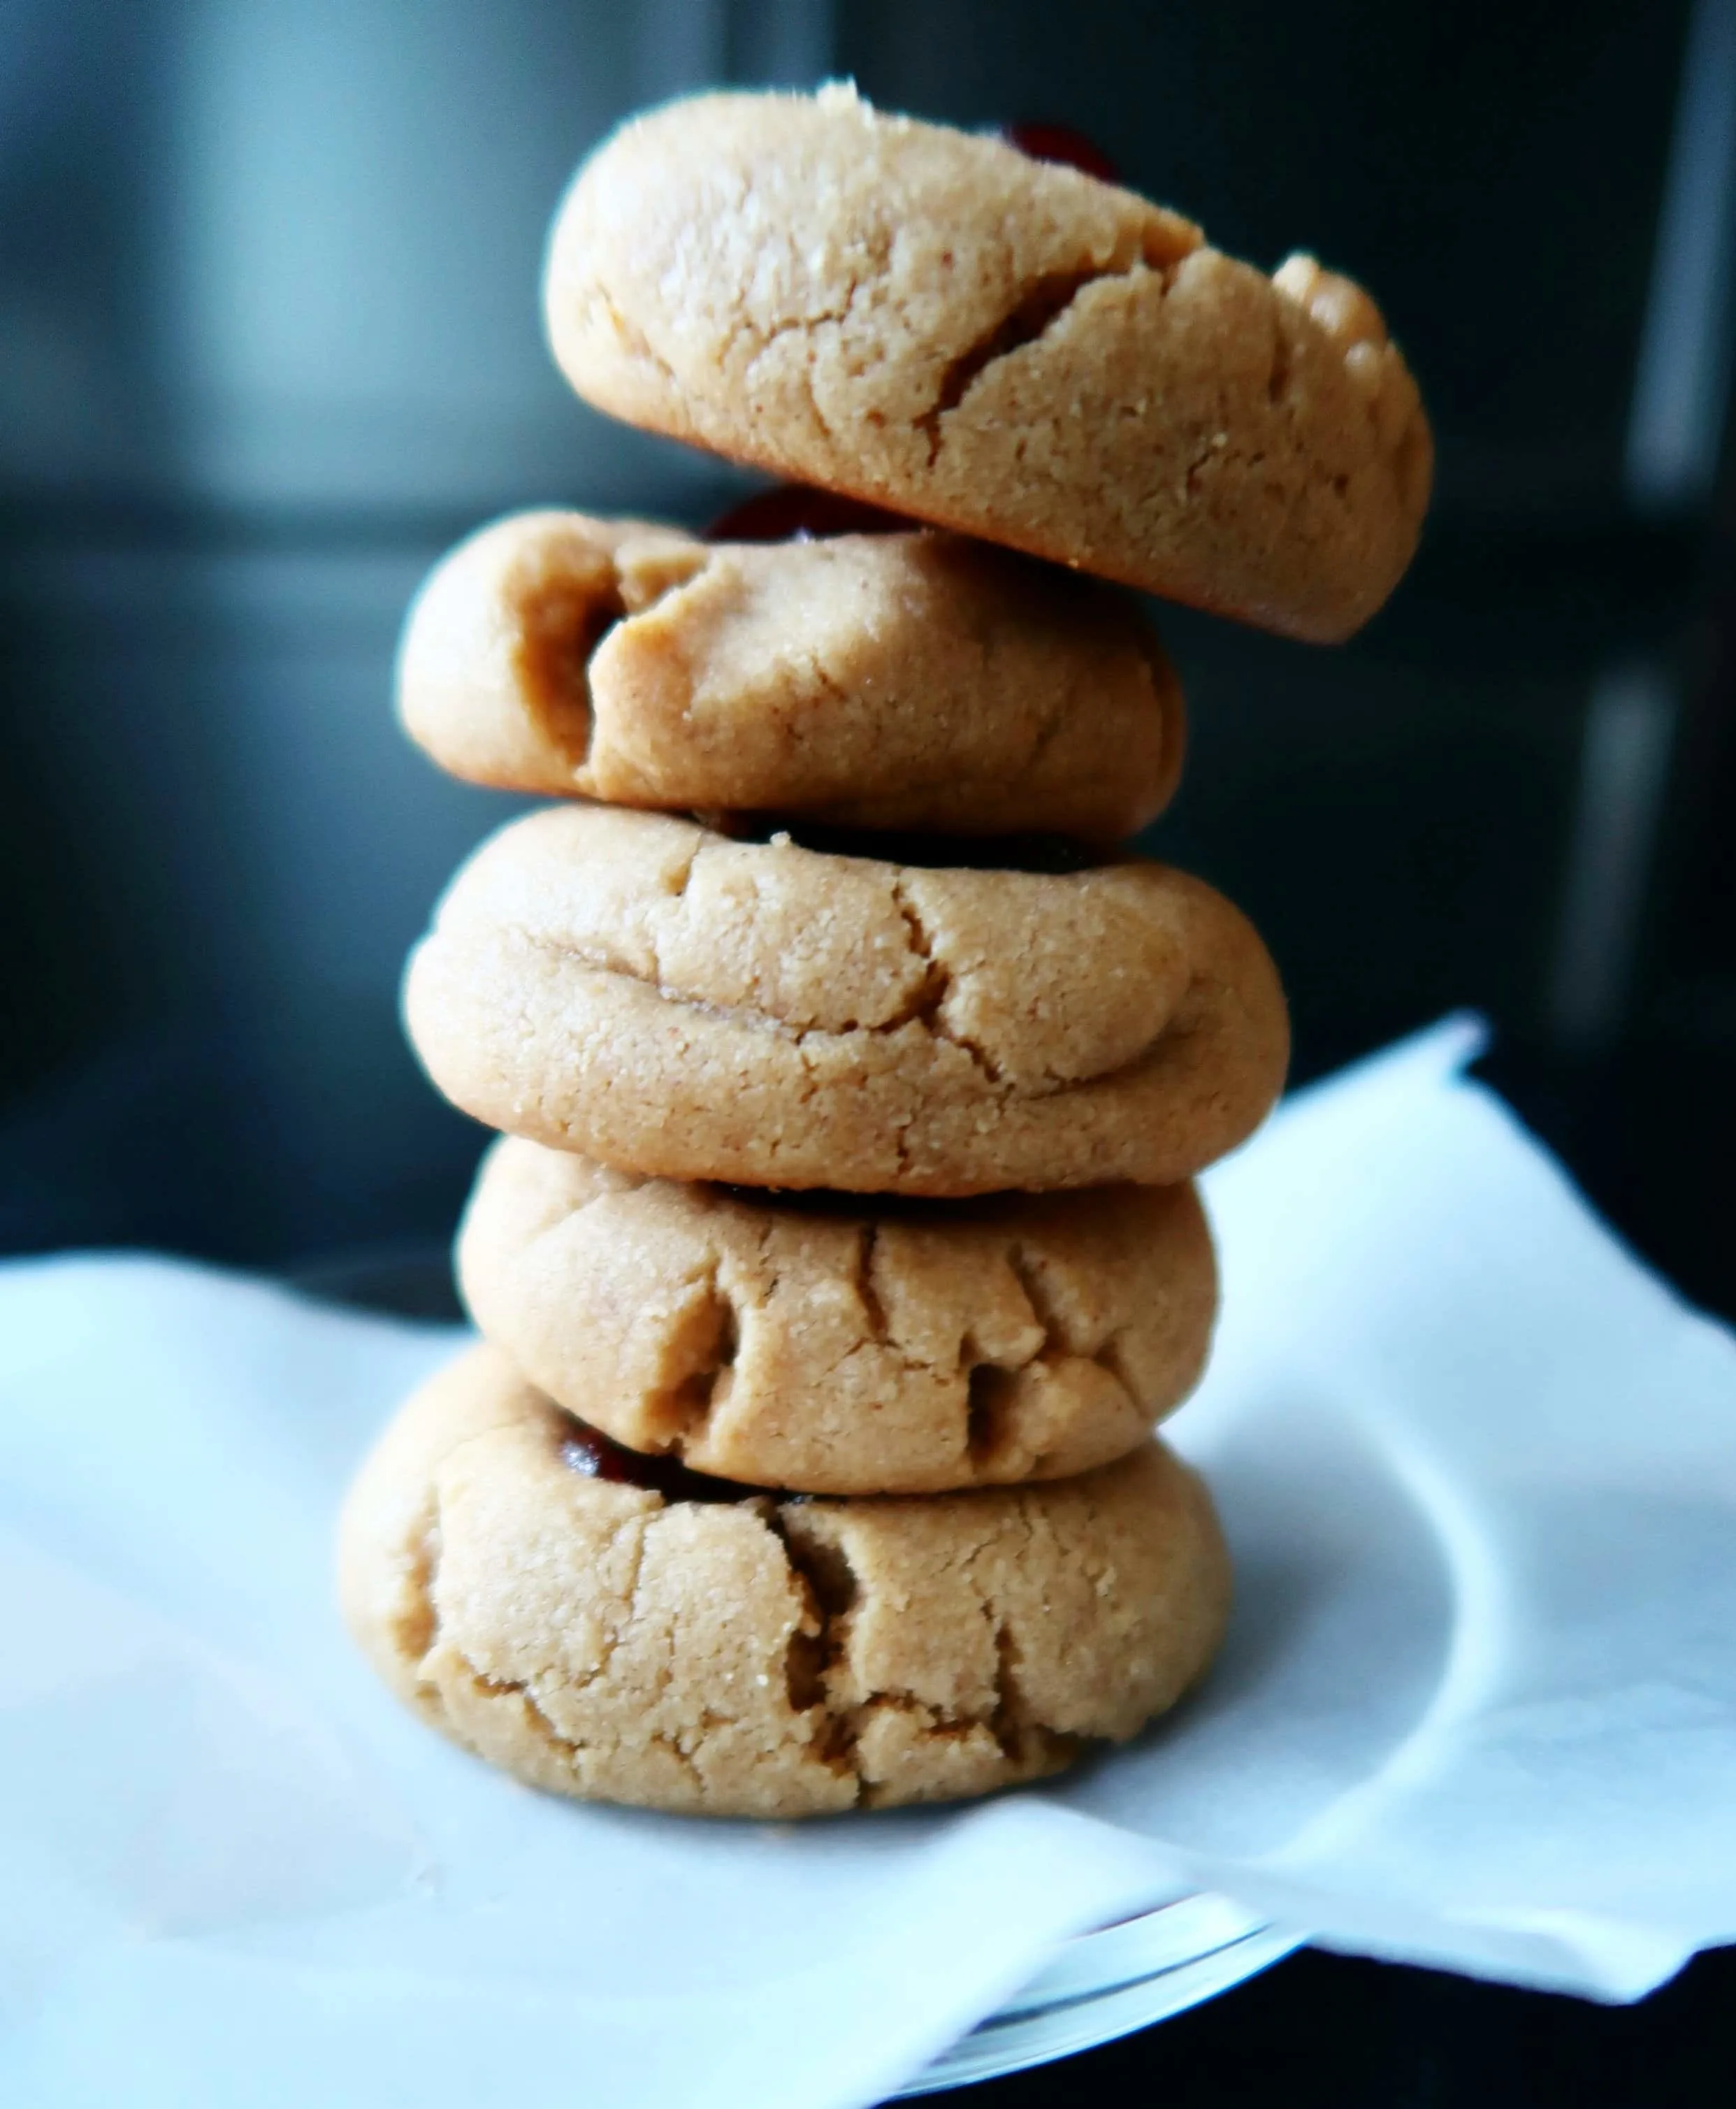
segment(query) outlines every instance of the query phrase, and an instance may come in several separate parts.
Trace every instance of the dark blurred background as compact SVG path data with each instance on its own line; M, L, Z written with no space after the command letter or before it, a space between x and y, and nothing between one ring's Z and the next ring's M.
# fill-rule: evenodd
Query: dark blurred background
M1346 651L1291 647L1179 612L1165 619L1193 703L1192 769L1156 845L1224 885L1267 932L1292 996L1302 1077L1464 1004L1495 1023L1494 1074L1634 1238L1699 1297L1736 1309L1736 1253L1721 1190L1736 1121L1736 924L1731 917L1733 529L1725 435L1736 201L1736 0L1514 0L1151 7L1127 0L0 0L0 1249L137 1241L318 1276L427 1250L447 1235L480 1138L421 1082L395 1019L399 964L453 863L508 804L443 780L399 738L389 713L390 653L406 597L441 548L493 511L546 500L705 519L739 485L703 458L611 427L569 397L541 347L535 292L543 229L575 160L629 107L709 80L795 84L848 71L874 101L973 126L1044 116L1093 134L1137 186L1201 219L1218 243L1268 265L1304 246L1373 287L1420 377L1440 434L1439 492L1421 558L1391 607Z

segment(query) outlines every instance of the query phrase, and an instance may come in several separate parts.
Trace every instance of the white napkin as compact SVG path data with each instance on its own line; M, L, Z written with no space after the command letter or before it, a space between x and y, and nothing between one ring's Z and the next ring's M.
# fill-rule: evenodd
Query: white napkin
M1212 1477L1239 1561L1240 1601L1228 1649L1209 1687L1167 1725L1061 1785L964 1810L785 1826L708 1823L571 1806L516 1788L402 1715L354 1656L330 1605L328 1532L344 1478L399 1395L453 1348L455 1335L321 1309L260 1284L147 1258L69 1258L0 1269L0 2099L47 2108L465 2108L511 2093L621 2109L840 2109L877 2099L995 2005L1072 1932L1197 1885L1225 1891L1339 1947L1618 1999L1643 1994L1700 1946L1736 1938L1736 1345L1622 1253L1495 1099L1461 1076L1479 1029L1452 1021L1290 1102L1263 1135L1208 1179L1228 1293L1213 1373L1172 1432Z

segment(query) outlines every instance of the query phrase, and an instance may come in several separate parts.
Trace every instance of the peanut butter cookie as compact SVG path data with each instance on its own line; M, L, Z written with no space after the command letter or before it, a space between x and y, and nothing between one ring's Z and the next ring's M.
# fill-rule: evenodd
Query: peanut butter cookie
M638 523L544 511L503 519L464 542L431 575L411 612L399 662L399 711L411 735L453 774L523 792L585 795L624 806L805 815L841 824L976 834L1042 830L1107 840L1138 830L1168 802L1181 767L1184 720L1179 688L1148 624L1115 591L1004 551L932 531L719 546Z
M434 1082L455 1104L489 1125L644 1174L774 1186L942 1196L1184 1179L1244 1139L1277 1097L1288 1054L1287 1017L1273 964L1246 919L1209 887L1170 868L1132 856L1071 872L936 868L800 848L786 835L746 842L662 815L574 804L521 818L487 842L453 881L406 978L409 1036Z
M1071 1475L1135 1449L1197 1382L1208 1348L1217 1290L1211 1237L1193 1188L1117 1186L1050 1196L1001 1195L967 1204L769 1196L618 1172L575 1154L505 1138L486 1157L458 1240L458 1273L466 1302L480 1329L540 1389L632 1449L673 1456L700 1471L769 1487L836 1494L912 1493Z
M416 1395L390 1425L350 1492L340 1530L340 1598L355 1638L397 1696L453 1739L534 1786L570 1795L679 1811L777 1818L973 1795L1058 1770L1095 1740L1125 1741L1197 1678L1219 1641L1228 1605L1228 1564L1209 1499L1197 1479L1156 1441L1093 1473L1037 1486L900 1500L777 1499L726 1482L629 1475L659 1465L616 1450L519 1380L494 1349L471 1350Z
M780 473L1305 639L1341 639L1380 607L1410 561L1430 490L1433 446L1415 386L1373 301L1350 282L1294 256L1272 277L1211 249L1189 221L1077 169L1033 160L1000 141L877 113L845 85L814 96L713 93L674 104L627 124L584 165L555 223L545 285L546 318L556 357L579 393L610 414Z

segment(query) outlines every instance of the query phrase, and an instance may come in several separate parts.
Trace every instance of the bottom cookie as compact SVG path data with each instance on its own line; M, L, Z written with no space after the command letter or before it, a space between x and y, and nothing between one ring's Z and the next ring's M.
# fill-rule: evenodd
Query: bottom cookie
M1229 1597L1227 1556L1204 1486L1158 1441L1075 1479L923 1497L779 1498L620 1451L523 1382L498 1350L472 1348L415 1394L387 1430L351 1488L340 1530L340 1593L348 1624L376 1668L399 1697L458 1742L535 1786L569 1795L683 1812L778 1818L975 1795L1061 1769L1093 1740L1125 1741L1197 1678L1220 1637Z

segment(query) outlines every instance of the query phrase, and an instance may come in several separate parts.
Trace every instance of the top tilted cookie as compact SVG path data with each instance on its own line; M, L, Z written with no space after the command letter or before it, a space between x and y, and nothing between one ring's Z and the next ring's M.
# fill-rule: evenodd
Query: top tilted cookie
M582 169L553 228L544 291L551 344L570 381L593 404L628 421L924 519L1304 639L1332 642L1355 630L1385 600L1410 559L1429 491L1433 449L1414 383L1373 303L1358 287L1297 255L1271 277L1206 246L1197 227L1126 191L993 140L877 113L845 85L814 96L716 94L674 104L627 124Z

